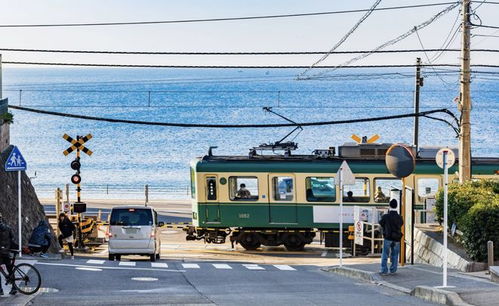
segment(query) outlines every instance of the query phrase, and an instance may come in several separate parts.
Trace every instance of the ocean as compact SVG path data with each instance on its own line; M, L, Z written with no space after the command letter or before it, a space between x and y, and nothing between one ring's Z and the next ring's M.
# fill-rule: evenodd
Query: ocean
M282 118L263 111L261 107L271 107L277 112L297 122L330 121L413 113L414 78L412 69L399 70L379 69L348 69L333 73L330 78L319 80L295 80L301 69L216 69L75 69L7 68L3 67L3 97L9 98L9 104L67 113L111 118L161 122L237 124L286 123ZM163 127L101 122L61 117L11 110L14 115L14 122L11 126L11 143L19 147L28 163L28 173L40 197L53 197L55 188L64 188L74 171L69 167L75 153L65 157L62 152L70 145L61 136L94 135L85 145L95 153L91 156L82 155L81 162L82 198L127 198L142 199L145 184L150 185L151 199L188 198L189 162L194 158L206 154L210 146L216 146L215 155L247 155L249 149L262 143L276 142L293 128L218 129ZM294 139L299 145L298 154L307 154L314 150L351 142L350 135L369 136L379 133L381 142L411 143L413 136L413 118L350 124L307 127ZM472 84L472 156L499 156L499 148L497 144L499 105L498 79L474 78ZM455 99L459 94L457 75L436 77L430 70L423 73L425 81L421 91L421 110L447 108L458 115ZM420 146L458 146L457 138L452 128L442 122L421 118L420 123ZM441 118L453 120L445 115L436 115Z

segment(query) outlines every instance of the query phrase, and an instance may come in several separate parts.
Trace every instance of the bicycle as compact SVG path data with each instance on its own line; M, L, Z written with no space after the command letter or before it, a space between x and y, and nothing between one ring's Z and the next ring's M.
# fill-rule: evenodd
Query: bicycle
M0 273L5 277L6 281L6 285L12 283L15 288L20 292L26 295L30 295L36 293L39 289L41 285L41 277L39 272L33 265L26 263L21 263L15 266L15 261L18 250L10 250L13 255L12 260L13 270L12 274L8 275L4 269L0 264Z

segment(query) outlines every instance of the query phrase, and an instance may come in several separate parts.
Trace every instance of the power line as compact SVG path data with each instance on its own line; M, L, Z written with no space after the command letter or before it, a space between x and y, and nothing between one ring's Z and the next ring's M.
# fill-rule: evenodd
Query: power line
M370 10L365 13L359 20L327 53L318 60L312 64L309 68L305 70L300 74L299 73L298 78L304 75L309 71L325 60L340 46L351 36L360 25L362 23L367 19L379 4L382 0L376 0L375 2L370 9Z
M372 53L376 54L389 53L411 53L422 52L422 49L405 49L383 50L371 51L373 50L357 50L335 51L269 51L229 52L200 52L178 51L121 51L99 50L73 50L51 49L13 48L0 48L0 51L15 52L40 53L62 53L85 54L107 54L130 55L161 55L200 56L223 56L227 55L246 56L289 55L310 55L333 54L357 54ZM460 49L434 48L430 49L426 49L426 51L433 52L460 52ZM499 53L499 49L472 49L473 52L480 52Z
M439 18L452 10L460 4L460 2L457 2L450 5L446 8L433 16L429 19L401 35L384 43L373 49L373 51L377 51L394 44L406 38L411 35L417 30L424 28L432 23ZM329 72L334 71L340 67L346 66L352 63L367 57L373 53L366 53L368 54L363 54L353 58L339 65L335 68L331 69ZM309 77L307 78L312 78L318 76L326 74L328 71L318 73L314 76Z
M327 11L321 12L286 14L272 15L250 16L232 17L197 19L168 20L152 21L115 22L76 23L46 24L8 24L0 25L0 28L22 28L45 27L74 27L97 26L113 26L136 25L168 24L183 23L214 22L246 20L270 19L315 16L353 13L367 12L371 9L355 9L353 10ZM442 2L440 3L434 3L413 5L385 7L374 9L377 11L382 11L428 7L442 6L452 4L457 2Z
M305 65L227 65L156 65L134 64L118 64L84 63L73 63L51 62L39 62L17 61L4 61L3 64L20 65L30 65L53 66L68 66L91 67L106 67L129 68L180 68L203 69L252 69L301 69L309 67ZM353 66L337 65L327 65L314 67L318 69L325 68L329 69L352 68L407 68L414 67L416 64L381 64L379 65L357 65ZM421 67L429 66L438 67L460 67L459 65L453 64L432 64L430 65L426 64ZM472 66L477 67L499 68L499 65L494 65L478 64Z
M455 118L455 115L447 109L438 109L422 112L388 116L346 120L313 122L295 123L267 124L209 124L203 123L199 124L185 123L157 122L117 119L80 115L42 110L12 105L7 105L10 108L35 113L71 118L116 123L121 123L142 125L174 127L195 128L272 128L279 127L312 126L317 126L343 124L354 123L379 121L406 118L420 116L427 116L436 113L445 113Z

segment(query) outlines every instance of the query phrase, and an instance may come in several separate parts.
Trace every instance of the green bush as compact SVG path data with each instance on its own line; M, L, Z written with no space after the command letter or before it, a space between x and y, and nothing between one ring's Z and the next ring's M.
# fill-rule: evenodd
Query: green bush
M481 180L479 181L470 181L463 184L455 183L449 184L448 191L448 221L449 225L455 223L460 230L463 230L461 224L462 219L471 208L478 203L491 203L499 192L499 180ZM436 214L439 221L443 221L443 200L444 196L443 192L443 188L440 188L436 196Z
M0 120L2 120L6 123L10 123L9 124L13 123L13 114L8 112L1 114L0 115Z
M480 261L486 261L487 257L487 241L494 241L494 253L495 259L499 259L499 194L496 194L492 202L484 202L475 204L461 220L461 225L463 233L462 242L468 254L472 259Z

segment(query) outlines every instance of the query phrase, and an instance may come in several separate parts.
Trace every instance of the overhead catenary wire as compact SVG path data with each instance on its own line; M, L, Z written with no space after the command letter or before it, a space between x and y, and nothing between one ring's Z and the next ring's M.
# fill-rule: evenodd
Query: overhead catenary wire
M9 108L35 113L62 117L97 121L115 123L120 123L141 125L173 127L196 128L274 128L279 127L312 126L317 126L343 124L379 121L406 118L418 116L426 116L438 113L444 113L455 118L455 115L447 109L437 109L421 112L379 117L375 117L356 119L329 121L294 123L266 124L212 124L202 123L198 124L190 123L158 122L133 120L106 118L101 117L81 115L57 112L18 106L8 105Z
M142 25L169 24L194 23L207 22L218 22L231 21L248 20L271 19L283 18L302 17L317 16L354 13L366 12L371 9L353 9L351 10L328 11L305 13L283 14L252 16L229 17L196 19L169 20L149 21L112 22L73 23L32 24L0 24L0 28L32 28L36 27L40 28L49 27L77 27L100 26L119 26ZM377 11L383 11L418 8L448 5L457 2L442 2L423 4L400 6L396 6L376 8Z
M321 58L312 64L309 68L305 70L300 74L297 76L300 77L306 74L316 66L328 58L332 53L333 52L345 42L356 30L371 14L381 1L382 0L376 0L372 6L371 6L370 10L365 13L349 31L330 49L328 53L324 54Z
M452 10L460 4L459 2L449 5L448 7L434 15L432 17L416 26L411 29L403 34L382 44L372 50L375 51L380 50L397 43L402 40L413 34L417 30L424 28ZM319 72L315 75L308 77L300 77L297 79L307 79L316 77L336 70L340 67L348 66L352 63L365 58L371 55L373 53L366 53L353 58L347 61L328 71Z

